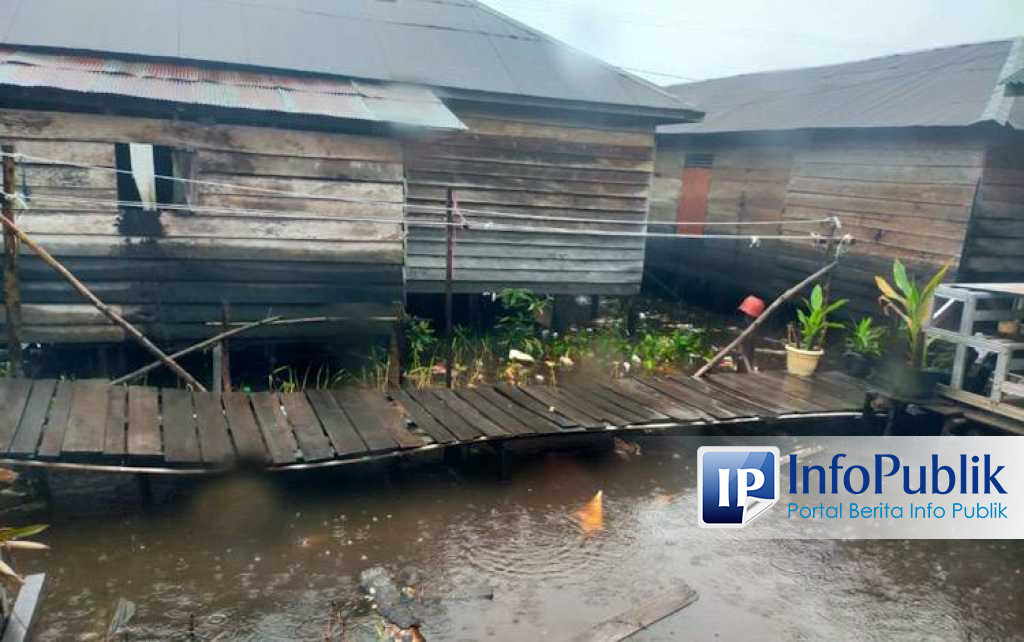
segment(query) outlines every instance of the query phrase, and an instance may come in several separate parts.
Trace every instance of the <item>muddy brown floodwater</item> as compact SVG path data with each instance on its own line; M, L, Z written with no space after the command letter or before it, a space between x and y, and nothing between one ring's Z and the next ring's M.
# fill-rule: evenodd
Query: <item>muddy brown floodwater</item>
M344 614L349 634L372 631L375 620L357 582L361 570L382 565L400 585L415 588L426 640L563 640L685 582L700 592L698 602L636 636L638 640L721 639L1000 639L1024 637L1024 547L1018 542L897 541L852 542L783 540L736 541L703 538L697 528L692 443L680 438L645 439L643 455L626 459L611 452L549 454L517 462L508 481L496 482L488 462L453 473L440 466L410 469L397 476L370 469L271 480L235 478L179 487L174 498L151 511L124 510L102 495L51 515L50 553L18 556L20 570L49 572L48 593L37 631L39 640L102 639L119 596L138 604L129 640L187 639L191 620L196 640L321 640L334 607ZM604 491L601 515L580 513L598 490Z

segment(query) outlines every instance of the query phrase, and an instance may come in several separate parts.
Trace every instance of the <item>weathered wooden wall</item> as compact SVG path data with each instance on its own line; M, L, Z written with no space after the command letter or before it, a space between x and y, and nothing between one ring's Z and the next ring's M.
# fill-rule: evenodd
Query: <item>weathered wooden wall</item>
M417 211L415 205L444 205L446 189L453 186L460 207L513 213L525 218L508 218L466 212L473 229L458 231L454 275L456 291L478 292L510 287L526 287L538 292L565 294L629 294L639 291L644 259L644 238L579 234L595 230L644 232L649 184L653 165L653 125L642 127L583 125L578 120L516 116L498 110L455 104L454 109L470 130L433 140L410 142L406 148L409 218L442 220L443 214ZM442 292L445 274L445 229L412 227L408 235L407 286L411 291ZM631 221L627 224L580 222L580 218ZM486 230L488 222L525 230ZM561 217L569 220L547 221L528 217ZM551 228L570 230L575 233L552 233Z
M779 220L784 203L792 156L791 146L783 144L723 145L709 141L685 146L667 145L658 149L652 201L651 221L665 224L652 226L652 231L676 231L675 226L667 224L676 221L679 199L686 189L682 181L683 169L688 154L711 156L713 160L711 181L707 201L707 222L714 223ZM651 265L681 274L688 279L702 280L715 285L737 286L750 280L750 268L772 261L772 244L767 241L753 247L749 241L678 238L651 238L648 242L649 261ZM770 226L707 225L704 234L778 234L778 228ZM692 226L681 226L677 232L693 233Z
M0 110L0 141L13 143L20 153L103 167L114 167L114 143L140 142L171 146L192 156L192 179L308 194L302 197L279 196L233 187L198 185L190 190L190 205L265 211L257 214L161 211L157 228L143 232L126 228L120 211L111 204L69 205L45 201L47 195L83 197L109 202L116 199L115 173L51 164L23 163L25 180L34 197L29 209L18 214L22 228L61 260L100 297L161 341L211 335L204 322L221 319L222 302L230 303L232 321L259 319L269 314L296 317L321 315L353 317L353 325L371 317L391 316L402 295L403 243L400 223L404 204L401 148L393 139L225 125L208 126L163 120L36 111ZM45 342L98 342L123 340L122 332L108 323L61 279L22 248L21 275L25 341ZM335 323L261 328L252 336L273 337L338 335L344 331ZM350 217L388 220L384 222L349 222ZM381 202L339 202L331 197Z
M852 235L854 240L833 277L833 294L851 299L850 313L859 314L877 312L873 275L890 273L892 260L898 258L920 276L931 272L948 260L954 261L954 272L963 252L976 188L981 177L987 139L982 135L895 131L872 133L844 132L794 135L786 144L749 145L740 137L703 140L693 136L685 146L673 145L666 153L659 149L659 176L680 171L686 151L716 154L707 219L800 221L838 216L842 223L842 233ZM702 272L718 277L728 287L772 297L822 265L824 258L821 247L809 242L765 242L757 249L731 242L703 240L704 258L689 264L683 274L700 279ZM666 266L666 252L655 243L649 247L652 266ZM784 224L770 233L796 234L823 228ZM667 217L674 207L669 190L663 191L659 209ZM731 194L731 200L714 195Z
M994 145L987 150L979 195L975 203L962 271L964 278L977 282L1024 282L1024 136L1018 135L1006 139L1004 144Z

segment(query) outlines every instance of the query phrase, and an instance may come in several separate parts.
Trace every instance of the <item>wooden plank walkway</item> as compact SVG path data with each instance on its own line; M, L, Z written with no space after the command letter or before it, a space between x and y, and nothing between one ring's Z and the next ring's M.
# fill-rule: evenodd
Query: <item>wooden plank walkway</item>
M353 460L473 442L616 429L684 428L743 421L767 421L778 417L860 412L865 401L863 382L832 371L805 380L777 372L741 374L719 373L699 381L686 377L640 377L552 387L499 385L460 389L402 389L385 392L351 388L285 393L268 392L215 394L136 386L112 387L98 380L61 381L16 379L0 379L0 459L153 469L210 470L239 460L277 468Z

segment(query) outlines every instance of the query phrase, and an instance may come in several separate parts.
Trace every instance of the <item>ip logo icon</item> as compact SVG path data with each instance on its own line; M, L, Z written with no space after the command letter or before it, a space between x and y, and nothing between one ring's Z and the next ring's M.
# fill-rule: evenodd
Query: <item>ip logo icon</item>
M699 447L698 452L698 502L699 526L709 528L740 528L754 520L779 500L779 469L780 453L777 447Z

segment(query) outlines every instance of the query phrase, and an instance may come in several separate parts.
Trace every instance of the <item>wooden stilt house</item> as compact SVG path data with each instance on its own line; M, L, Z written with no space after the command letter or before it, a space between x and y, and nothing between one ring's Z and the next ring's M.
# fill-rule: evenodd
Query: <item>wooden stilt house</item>
M657 124L694 121L701 114L665 91L576 51L470 0L413 0L322 3L209 1L153 3L37 0L0 15L0 142L15 146L18 190L29 206L16 214L21 225L101 297L157 339L172 340L208 335L225 313L235 322L273 315L332 318L332 323L269 326L258 331L270 338L336 336L393 317L407 290L438 292L444 288L446 243L443 223L450 188L466 226L458 230L454 277L457 291L475 292L515 285L550 293L626 294L638 291L642 272L649 186L654 166L654 131ZM25 342L120 342L123 334L23 249L20 271Z
M746 75L675 86L671 91L707 111L704 122L660 127L652 215L653 229L805 236L825 229L806 222L836 216L854 240L832 282L836 295L851 297L854 312L876 311L873 275L888 274L896 257L918 274L929 274L948 260L955 265L950 278L977 281L1023 280L1024 272L1024 101L1011 76L1024 66L1024 41L1017 39L946 48L830 66ZM810 241L668 241L652 238L648 243L648 267L657 273L728 288L737 296L749 292L772 297L822 265L821 247ZM721 224L782 221L779 225L758 226Z

